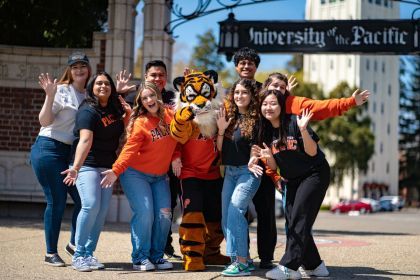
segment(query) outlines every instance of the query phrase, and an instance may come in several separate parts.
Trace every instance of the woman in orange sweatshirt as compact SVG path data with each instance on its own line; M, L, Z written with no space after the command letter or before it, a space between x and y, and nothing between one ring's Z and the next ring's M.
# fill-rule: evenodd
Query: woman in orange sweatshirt
M158 97L160 93L159 89L151 82L145 82L136 97L130 122L127 129L128 133L127 140L118 158L110 170L103 172L105 176L100 184L104 186L111 184L120 176L120 181L133 213L131 224L132 255L133 269L145 271L157 269L171 269L174 265L163 258L164 250L169 229L171 225L171 210L170 191L166 174L169 164L173 159L173 167L175 175L179 175L180 167L179 153L175 152L177 142L170 136L169 127L170 123L173 118L173 111L168 107L164 106L162 102Z

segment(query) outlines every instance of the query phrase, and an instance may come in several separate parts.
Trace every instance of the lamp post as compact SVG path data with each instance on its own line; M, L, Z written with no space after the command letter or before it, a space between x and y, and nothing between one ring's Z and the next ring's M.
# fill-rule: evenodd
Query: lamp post
M218 49L218 53L225 53L227 61L231 60L234 52L239 48L239 27L238 22L235 18L233 13L231 12L226 20L219 22L220 27L219 40Z

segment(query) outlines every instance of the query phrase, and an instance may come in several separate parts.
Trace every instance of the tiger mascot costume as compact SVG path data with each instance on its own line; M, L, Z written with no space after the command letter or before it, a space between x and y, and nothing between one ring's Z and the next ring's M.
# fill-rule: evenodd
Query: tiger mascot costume
M218 76L215 71L209 70L205 72L194 72L175 79L173 83L177 93L175 104L176 113L170 127L171 134L181 145L181 155L182 167L180 176L182 193L181 201L183 210L182 222L179 228L180 246L184 261L184 269L188 271L201 271L205 269L205 264L223 265L230 263L230 258L220 253L220 245L224 238L221 226L221 194L223 183L220 173L220 157L216 145L216 134L218 130L216 120L216 111L223 102L223 97L217 93L215 86Z

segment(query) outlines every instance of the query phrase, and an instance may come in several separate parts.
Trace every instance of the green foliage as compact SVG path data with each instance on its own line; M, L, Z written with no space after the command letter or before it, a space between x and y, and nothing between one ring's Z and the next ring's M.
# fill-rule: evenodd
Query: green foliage
M74 48L91 47L92 43L92 32L104 30L107 20L107 14L108 0L87 0L75 1L53 0L0 0L0 26L2 26L2 31L0 34L0 44L45 47L69 47Z
M332 182L340 184L344 175L350 173L353 178L357 171L367 172L368 166L368 162L374 152L374 136L370 130L370 117L365 114L366 106L358 106L350 110L341 117L330 118L313 124L315 130L320 139L321 146L333 156L334 160L330 162L332 174ZM336 98L349 97L355 89L351 89L346 82L342 82L330 93L329 98Z
M194 47L192 57L190 62L191 68L201 71L211 69L219 72L223 69L225 65L221 59L221 56L217 54L217 44L216 39L211 28L202 35L197 36L198 40L198 44Z
M420 160L420 57L418 56L407 58L401 60L400 91L400 116L399 120L400 136L399 143L400 155L400 181L399 183L400 187L417 188L420 192L420 168L419 164Z
M303 54L293 54L292 58L291 60L287 62L287 67L291 72L295 72L302 71L303 69Z

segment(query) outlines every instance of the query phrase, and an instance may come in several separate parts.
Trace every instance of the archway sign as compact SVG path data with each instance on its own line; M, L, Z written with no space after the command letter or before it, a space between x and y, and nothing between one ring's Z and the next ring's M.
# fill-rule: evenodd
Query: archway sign
M305 21L239 21L234 18L234 14L230 13L227 20L219 22L220 28L218 52L226 54L228 61L237 49L244 47L252 48L261 53L358 53L381 54L393 54L397 55L408 54L420 54L419 40L420 20L327 20Z

